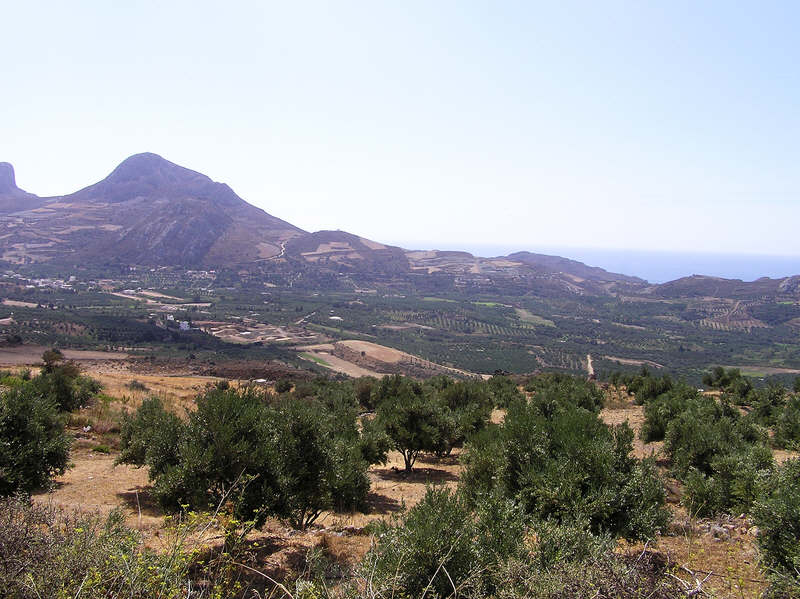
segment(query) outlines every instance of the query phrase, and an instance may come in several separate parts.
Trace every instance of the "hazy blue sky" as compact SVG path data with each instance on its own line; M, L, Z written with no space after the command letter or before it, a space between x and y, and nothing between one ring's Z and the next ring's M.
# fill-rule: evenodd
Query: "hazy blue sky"
M441 245L504 245L533 250L560 246L800 255L800 2L644 2L441 2L197 2L83 1L2 3L0 158L15 164L19 186L43 196L70 192L101 179L129 154L148 150L230 184L243 198L307 230L342 228L379 240L407 245L441 239Z

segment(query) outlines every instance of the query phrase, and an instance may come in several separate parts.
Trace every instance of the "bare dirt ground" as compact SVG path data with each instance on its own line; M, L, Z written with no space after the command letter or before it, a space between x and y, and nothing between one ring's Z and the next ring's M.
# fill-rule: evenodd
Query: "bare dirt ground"
M324 364L313 360L312 361L335 372L341 373L356 378L365 376L369 376L379 378L385 374L352 363L330 353L325 351L309 351L308 353L324 361ZM305 357L301 353L300 357L304 359L310 359Z
M623 364L632 365L638 366L645 365L651 366L655 368L663 368L663 365L657 363L652 361L646 360L640 360L627 358L623 358L605 355L603 358Z
M30 307L34 308L38 306L38 304L29 302L13 300L8 299L4 299L1 303L8 306L17 307Z
M14 347L6 347L0 348L0 365L16 366L27 365L33 365L41 362L41 357L44 351L50 348L44 346L26 345ZM82 362L87 361L124 360L130 357L128 353L116 352L62 349L62 353L66 359Z
M633 454L638 458L644 458L653 455L659 455L663 446L663 442L657 442L645 443L640 439L639 435L644 419L644 411L643 406L630 405L625 407L613 408L607 408L601 411L600 416L605 423L611 425L619 425L627 421L635 433L633 445Z
M748 366L729 366L729 368L735 368L740 370L744 373L749 372L754 372L763 373L764 375L781 374L800 374L800 369L783 368L779 367L755 365Z
M163 515L149 498L147 468L139 469L126 465L113 466L116 455L106 455L84 449L73 451L72 459L73 467L56 480L56 486L52 492L36 495L35 500L41 502L47 502L68 508L107 513L116 508L122 508L128 524L139 529L156 529L162 526Z
M395 363L406 360L410 360L411 355L395 349L366 341L356 340L347 340L338 342L338 343L356 352L365 352L367 356L376 360L387 363Z
M176 297L163 294L158 292L145 290L145 291L138 292L142 295L154 298L172 300L180 302L186 301L182 298Z
M362 355L370 365L377 363L381 363L391 366L403 363L417 366L423 370L429 370L433 373L441 372L469 377L476 377L475 373L431 362L403 351L375 343L361 340L345 340L334 343L335 347L343 347L345 354L351 354L355 356ZM487 374L482 378L490 378ZM375 370L380 370L379 365ZM359 362L357 357L354 361Z

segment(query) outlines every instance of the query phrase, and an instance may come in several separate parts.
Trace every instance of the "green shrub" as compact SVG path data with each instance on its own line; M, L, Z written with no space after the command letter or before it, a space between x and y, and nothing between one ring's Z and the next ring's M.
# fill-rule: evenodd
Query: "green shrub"
M664 439L669 423L686 409L690 399L697 399L701 396L697 390L684 384L679 384L654 398L650 398L645 404L644 410L645 418L640 434L641 438L646 442L659 441Z
M276 382L275 387L276 392L281 393L286 393L291 391L293 387L293 383L287 379L281 379Z
M569 523L581 519L588 521L593 533L605 532L631 539L649 538L665 526L668 519L663 485L651 461L641 461L631 457L633 432L627 425L611 428L604 424L595 413L566 404L551 415L543 414L541 403L517 403L511 406L502 425L491 427L473 439L464 458L466 466L462 483L467 496L474 499L495 493L518 502L535 519Z
M210 599L239 596L233 593L239 576L233 565L235 556L210 552L199 556L186 540L206 522L179 524L162 531L166 546L159 552L144 547L140 534L125 526L122 514L116 510L107 516L63 511L52 506L31 503L25 498L18 497L0 501L0 596L10 599L39 599L43 597L95 599L123 598L132 599Z
M129 382L126 386L129 389L133 391L141 391L143 392L148 390L148 388L145 384L138 380L134 379Z
M551 414L564 407L579 407L597 413L603 408L604 395L601 389L593 383L581 378L559 373L545 373L532 378L528 382L525 387L526 391L533 393L532 401L539 405L539 409L546 414Z
M279 500L275 513L288 519L295 528L304 529L315 521L324 510L352 511L365 509L370 484L366 472L368 465L362 456L360 445L345 437L337 436L328 419L320 415L319 407L309 403L288 400L280 407L276 424L278 429L276 453L278 457L276 464Z
M800 587L800 521L800 459L794 459L786 462L760 484L760 496L754 504L752 512L754 520L760 531L758 542L764 564L775 574L778 580L783 579L782 583L794 588L795 593Z
M376 545L364 559L364 569L385 596L396 594L406 597L419 597L423 595L438 597L450 596L456 587L458 595L468 595L479 590L486 596L493 595L499 581L496 575L503 561L521 554L527 527L522 513L512 502L496 497L483 504L473 513L458 494L446 489L429 487L423 499L406 514L404 519L380 530Z
M354 382L354 392L357 403L363 408L367 410L372 410L376 407L372 396L373 394L373 390L377 383L377 379L370 377L361 377Z
M71 438L66 433L64 419L59 413L55 402L47 396L40 395L28 385L3 392L0 396L0 496L29 491L46 486L54 475L63 474L67 468Z
M369 466L362 453L363 446L352 406L289 398L274 405L267 403L265 395L253 389L221 390L213 387L196 399L197 409L191 412L186 423L165 411L158 399L145 401L134 416L125 419L121 436L122 452L118 461L149 466L156 498L166 510L176 511L187 505L193 509L213 509L225 502L233 502L237 519L259 525L270 515L286 518L295 527L304 528L314 522L325 509L352 510L364 508L370 482L365 472Z
M669 375L664 375L660 377L654 377L648 374L647 376L642 376L633 381L628 388L629 392L634 394L635 398L636 405L644 405L649 401L673 390L674 386L672 379Z
M525 396L521 393L515 381L507 376L499 375L494 375L487 381L488 391L494 407L506 408L512 403L516 401L524 400Z
M279 506L276 460L277 447L274 432L277 425L275 413L269 410L261 395L252 389L221 391L213 388L196 398L196 409L185 424L165 411L158 400L150 400L142 405L130 421L130 427L123 426L121 461L137 464L148 464L154 483L154 493L160 504L168 511L179 511L184 504L193 509L214 509L223 502L236 501L236 517L244 521L255 520L260 523ZM150 443L157 440L161 430L162 443L151 450Z
M127 413L123 415L120 433L120 445L121 451L116 462L132 464L138 467L149 466L149 475L151 480L156 480L169 468L175 466L178 462L179 445L185 432L185 425L178 417L164 409L162 401L158 398L151 398L143 401L136 413L132 416Z
M751 416L760 424L770 427L774 425L786 405L787 397L787 390L782 386L778 384L772 384L762 389L754 390L748 397L748 403L752 407Z
M615 552L615 544L611 536L597 536L588 532L584 521L567 525L543 522L534 526L536 541L531 554L508 560L500 565L496 576L501 593L495 595L508 599L641 599L672 599L687 595L684 589L672 576L670 565L660 554L646 550L639 554L631 556Z
M459 586L464 584L475 566L472 548L473 530L470 511L458 495L445 489L429 488L422 500L409 511L403 522L388 528L379 535L376 547L367 558L381 587L397 592L409 597L420 597L426 590L434 596L448 596L453 590L447 574Z
M713 475L711 463L717 456L745 451L750 444L763 444L766 440L766 432L751 419L742 417L736 408L708 397L700 397L687 402L685 409L669 422L665 437L665 451L670 459L674 474L679 478L684 478L692 467L707 475Z
M436 400L440 405L440 412L443 442L439 454L449 454L452 449L462 445L465 440L484 428L490 417L492 408L492 402L484 383L470 382L452 382L436 393Z
M783 409L776 418L774 442L778 447L795 450L800 449L800 396L794 396L788 400Z
M379 401L377 408L377 421L391 439L395 449L403 455L406 473L410 471L420 453L442 451L446 449L447 423L440 405L418 385L401 377L384 377L379 384L377 394Z
M89 404L93 396L101 390L101 385L95 380L89 377L81 376L79 366L73 362L60 362L46 366L38 376L32 378L28 384L39 394L48 397L53 400L60 410L70 412Z
M386 464L388 457L388 453L392 447L392 441L382 426L377 419L364 417L361 421L362 425L360 439L360 446L362 457L368 464Z
M539 523L534 527L537 539L535 555L535 564L539 570L548 570L564 563L584 563L612 549L614 545L614 538L608 535L594 535L589 530L589 523L584 521L578 521L566 524L558 524L551 520L547 520Z
M763 445L753 445L740 452L720 455L714 458L710 464L712 473L707 475L694 468L690 469L685 478L686 490L684 501L691 514L701 516L710 516L725 511L732 513L747 513L758 496L760 482L771 473L774 465L771 451Z
M724 390L743 377L739 369L733 368L727 370L721 366L717 366L712 369L712 371L703 375L702 380L704 385L718 389Z

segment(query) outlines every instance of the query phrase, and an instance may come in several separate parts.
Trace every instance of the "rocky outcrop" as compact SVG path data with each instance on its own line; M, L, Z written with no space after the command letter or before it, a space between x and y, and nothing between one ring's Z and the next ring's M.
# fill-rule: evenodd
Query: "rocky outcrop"
M10 163L4 162L0 162L0 194L9 194L21 191L16 187L15 175L13 167Z

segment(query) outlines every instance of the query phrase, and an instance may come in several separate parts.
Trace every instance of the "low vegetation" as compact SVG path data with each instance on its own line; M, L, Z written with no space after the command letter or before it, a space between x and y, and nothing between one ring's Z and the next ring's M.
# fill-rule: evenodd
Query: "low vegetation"
M44 365L39 375L32 377L30 371L24 371L18 374L2 373L0 396L0 496L29 491L47 486L55 475L62 474L68 466L71 440L65 429L67 412L87 403L100 388L97 382L88 377L82 376L76 364L64 361L59 351L47 351L43 357Z
M284 381L274 387L210 383L186 412L177 412L160 397L149 397L121 418L118 451L102 443L92 449L116 454L116 462L147 468L155 501L169 515L160 549L154 550L114 512L109 517L69 512L31 502L24 494L43 487L68 467L70 442L65 407L103 401L98 385L61 357L49 354L39 375L6 373L0 376L0 495L0 574L7 597L262 597L271 593L291 597L587 597L673 597L700 594L701 582L684 583L674 565L646 545L670 528L665 477L680 480L682 500L691 517L744 513L759 527L758 542L771 597L793 597L800 591L800 459L776 464L772 447L797 447L798 394L778 385L746 388L734 371L711 372L714 394L704 393L682 381L645 372L615 376L616 385L634 394L645 416L640 435L648 442L663 441L663 462L635 456L633 430L628 424L608 425L600 416L606 396L599 384L561 374L547 374L516 381L499 374L488 380L456 381L443 376L421 381L394 375L380 379ZM361 534L372 534L371 547L352 569L339 570L334 586L323 548L310 551L295 578L276 581L261 569L250 534L275 519L300 531L319 526L323 514L369 511L370 465L386 463L391 449L400 452L403 469L387 474L399 482L415 476L417 460L459 460L464 466L456 485L430 487L416 505L370 524ZM620 540L639 544L635 553L618 551Z

